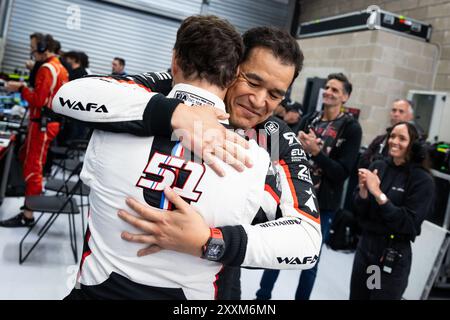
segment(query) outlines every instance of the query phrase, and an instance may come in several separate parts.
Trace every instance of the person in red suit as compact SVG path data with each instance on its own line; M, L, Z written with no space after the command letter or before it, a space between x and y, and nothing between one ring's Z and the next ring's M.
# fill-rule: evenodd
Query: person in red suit
M54 95L62 85L68 81L68 72L63 66L58 58L53 52L55 41L51 35L44 35L39 33L35 33L30 36L30 45L31 53L37 62L43 62L36 75L35 85L33 90L27 87L24 82L10 81L6 84L6 90L11 91L19 91L24 99L29 103L29 121L26 139L20 153L20 159L23 165L23 172L25 183L25 196L39 195L42 191L43 171L43 167L46 161L47 154L50 144L57 135L60 129L60 124L56 120L50 109L52 99ZM34 224L33 212L29 210L24 206L23 211L11 218L0 222L0 226L7 227L28 227Z

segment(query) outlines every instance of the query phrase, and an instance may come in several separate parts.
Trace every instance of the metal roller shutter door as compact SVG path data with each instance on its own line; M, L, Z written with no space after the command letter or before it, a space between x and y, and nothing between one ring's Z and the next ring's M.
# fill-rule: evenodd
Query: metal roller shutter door
M61 0L46 1L42 0L29 1L25 0L14 0L8 28L4 57L2 66L4 72L11 72L17 67L23 69L25 60L29 59L29 35L34 32L50 33L61 42L64 51L73 50L83 50L89 55L91 71L95 73L110 73L112 57L119 56L126 59L126 72L135 73L146 71L164 70L170 67L171 52L181 19L170 18L100 1L76 0L67 1ZM70 29L67 24L71 14L68 8L75 5L80 7L80 29Z
M288 3L271 0L210 0L208 5L204 5L203 12L205 14L213 14L228 19L233 25L237 27L240 32L243 32L250 28L257 26L266 25L285 27L286 22L289 18L289 7Z

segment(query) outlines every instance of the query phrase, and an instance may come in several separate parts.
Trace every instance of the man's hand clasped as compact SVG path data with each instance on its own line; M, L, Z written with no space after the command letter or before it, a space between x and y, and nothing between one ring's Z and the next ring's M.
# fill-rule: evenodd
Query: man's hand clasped
M162 210L141 203L129 197L126 201L128 206L138 214L133 215L124 210L119 210L118 216L125 221L143 232L142 234L136 234L125 231L121 233L122 239L132 242L146 244L146 247L138 251L138 256L143 256L158 252L163 249L171 250L200 257L202 253L202 247L207 241L210 235L210 230L200 214L196 211L170 188L166 186L164 193L166 197L177 209L173 211Z
M321 143L322 143L321 139L317 137L313 131L311 129L309 133L305 133L304 131L300 131L298 134L298 138L302 144L304 150L313 156L317 156L320 152L321 148Z

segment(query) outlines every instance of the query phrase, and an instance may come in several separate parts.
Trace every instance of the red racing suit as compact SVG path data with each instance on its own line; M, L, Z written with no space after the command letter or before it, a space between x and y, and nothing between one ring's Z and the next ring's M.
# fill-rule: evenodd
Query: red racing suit
M20 152L20 157L23 167L23 173L26 187L25 192L25 196L38 195L42 193L42 187L43 167L46 161L48 149L50 144L57 135L60 129L60 123L51 120L46 124L41 125L42 111L44 107L51 107L51 102L55 94L63 84L68 81L68 73L56 56L52 56L41 66L37 72L35 86L34 90L24 87L21 91L22 97L29 103L29 123L25 142Z

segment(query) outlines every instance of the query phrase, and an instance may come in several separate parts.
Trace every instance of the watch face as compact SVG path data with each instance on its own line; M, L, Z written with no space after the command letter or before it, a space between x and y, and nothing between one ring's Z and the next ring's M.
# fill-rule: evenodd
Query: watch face
M221 257L222 258L224 251L224 245L222 241L218 241L218 243L215 243L215 241L211 241L208 245L205 255L208 260L218 261Z

